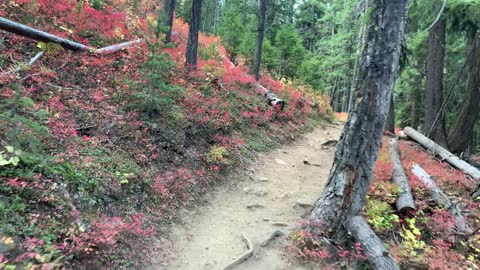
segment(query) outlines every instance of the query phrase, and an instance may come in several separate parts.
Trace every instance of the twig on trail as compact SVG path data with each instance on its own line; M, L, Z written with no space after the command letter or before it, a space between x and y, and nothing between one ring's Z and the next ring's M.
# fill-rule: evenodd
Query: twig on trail
M284 233L283 232L279 230L275 230L269 237L260 244L261 247L265 247L268 246L271 241L277 237L284 235Z
M241 263L249 258L253 255L253 250L254 252L253 246L250 241L245 235L246 234L242 234L243 241L246 243L248 250L245 252L231 263L224 267L222 270L226 270L231 269L237 265Z

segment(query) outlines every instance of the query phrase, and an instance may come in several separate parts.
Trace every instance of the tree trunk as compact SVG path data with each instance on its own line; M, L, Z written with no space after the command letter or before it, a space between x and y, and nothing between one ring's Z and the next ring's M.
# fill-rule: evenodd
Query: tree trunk
M164 9L164 25L169 29L166 29L165 43L169 43L171 40L171 36L173 24L173 20L176 2L176 0L165 0Z
M402 164L398 147L397 139L391 138L388 142L390 160L393 166L393 170L392 181L394 183L401 189L397 197L396 202L396 207L398 212L402 214L415 210L415 205L410 186Z
M439 19L429 32L427 68L427 77L425 97L425 131L426 135L444 148L448 148L444 113L442 109L442 105L444 101L443 93L444 79L445 40L446 34L446 24L445 19Z
M253 74L255 77L256 81L258 81L260 77L260 68L262 51L262 47L264 35L265 25L265 19L267 8L267 0L260 0L259 3L259 19L257 37L256 48L255 52L253 70Z
M358 215L365 205L365 197L372 179L372 169L379 151L384 125L386 118L398 68L401 44L404 32L407 7L407 0L375 0L368 30L367 41L359 71L359 76L354 104L336 149L335 158L330 173L327 185L322 195L316 202L310 215L310 219L323 221L329 228L329 236L343 237L345 231L344 222L350 217Z
M359 216L355 216L348 219L346 223L347 231L351 234L355 241L362 244L362 247L365 254L370 267L369 269L384 270L392 270L399 269L398 265L395 262L390 255L382 242L375 234L363 217Z
M390 102L388 116L385 126L385 130L390 131L393 135L395 132L395 107L394 96L392 92L392 95L390 99Z
M473 178L478 181L480 181L480 170L471 165L440 146L417 131L407 126L404 130L405 134L422 145L423 146L446 161L466 174L470 175Z
M186 57L186 63L187 67L195 69L197 64L198 37L199 27L200 29L201 8L202 0L192 0L192 8L191 19L187 44Z
M455 153L461 153L466 150L473 137L474 129L480 110L480 33L476 33L475 37L468 37L467 42L467 48L466 67L467 75L466 90L462 107L450 131L449 136L450 143L449 144L451 151Z
M355 20L359 21L360 27L358 34L358 40L354 67L350 92L349 102L348 107L349 112L353 106L354 99L356 86L358 77L357 75L359 67L360 59L362 55L362 50L366 41L365 42L366 34L366 27L363 22L359 20L363 15L367 12L369 4L368 5L368 0L360 0L357 4L355 15Z
M418 129L418 128L420 124L420 110L421 96L420 91L416 90L414 90L414 93L412 97L411 119L411 125L414 129Z

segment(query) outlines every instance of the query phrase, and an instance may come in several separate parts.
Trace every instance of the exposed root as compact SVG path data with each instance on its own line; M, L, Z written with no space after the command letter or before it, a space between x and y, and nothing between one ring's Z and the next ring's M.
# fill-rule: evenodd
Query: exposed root
M284 235L284 233L283 232L279 230L275 230L269 237L260 244L261 247L265 247L269 245L271 241L277 237Z
M243 262L252 256L254 251L253 246L250 241L245 235L246 234L242 234L243 241L246 243L248 250L241 255L231 263L226 266L222 268L222 270L226 270L234 268L234 267Z

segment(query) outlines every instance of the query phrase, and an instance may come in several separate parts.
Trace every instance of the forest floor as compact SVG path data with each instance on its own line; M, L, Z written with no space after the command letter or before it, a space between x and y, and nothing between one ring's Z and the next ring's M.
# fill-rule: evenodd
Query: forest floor
M162 249L171 251L165 256L154 256L163 260L149 269L180 269L184 270L221 269L236 259L248 249L242 238L242 233L250 240L254 248L254 255L248 260L235 267L235 269L277 270L284 269L307 269L303 262L288 253L288 235L297 227L298 223L309 211L310 207L320 195L327 180L333 157L335 146L322 146L322 142L338 139L341 132L341 125L332 124L316 128L291 145L287 145L268 153L259 154L249 170L236 174L226 184L208 196L206 205L200 205L193 209L182 211L180 222L174 226L169 236L171 247ZM285 233L274 240L266 247L260 247L260 243L267 239L276 229Z

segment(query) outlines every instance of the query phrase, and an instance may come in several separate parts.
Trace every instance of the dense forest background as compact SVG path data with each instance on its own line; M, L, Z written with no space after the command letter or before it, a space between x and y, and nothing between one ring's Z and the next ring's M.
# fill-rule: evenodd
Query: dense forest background
M466 67L467 43L469 36L475 35L477 23L480 12L480 4L476 1L441 1L409 0L409 11L401 67L401 73L397 81L394 98L395 104L396 124L402 126L409 125L428 133L426 126L431 126L432 120L437 125L445 122L446 128L444 136L448 134L452 141L457 141L454 129L461 130L461 136L466 138L469 144L459 147L454 145L452 150L457 153L466 152L471 153L480 151L480 132L476 110L469 110L469 114L476 124L466 130L458 124L456 128L453 123L462 122L460 115L464 101L476 98L465 98L469 71ZM347 112L352 105L354 98L353 92L356 74L366 38L365 30L372 1L364 0L357 1L351 0L336 1L320 0L269 0L266 18L265 41L263 45L262 67L277 79L301 82L331 97L331 104L336 112ZM258 1L252 0L203 0L200 31L221 36L226 47L233 61L253 65L258 19ZM434 41L444 47L444 67L442 76L431 76L432 81L442 81L431 95L436 96L441 91L440 97L434 98L438 104L431 107L426 101L428 60L433 61L430 66L439 66L438 56L429 58L429 53L435 50L429 44L429 33L433 31L433 22L442 22L445 27L444 41L438 39ZM191 0L178 1L177 15L188 21L190 16ZM425 115L430 116L433 120L425 119ZM441 115L436 107L441 107ZM435 134L430 135L436 141Z

